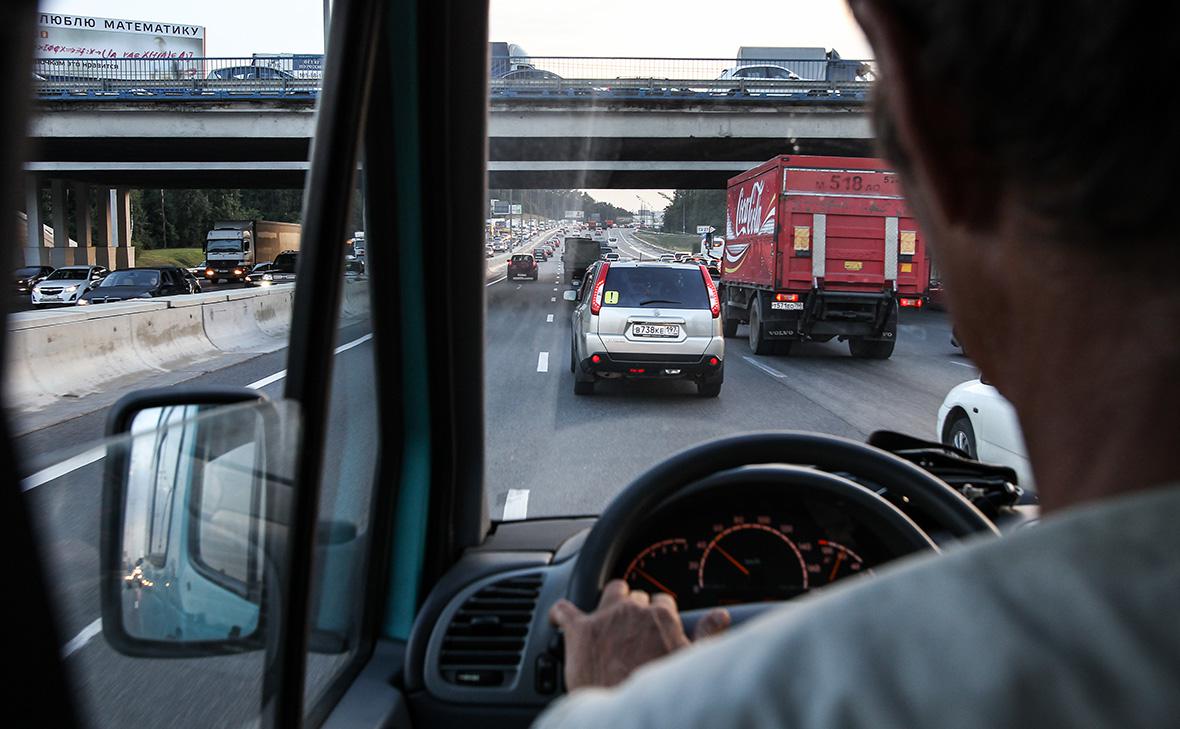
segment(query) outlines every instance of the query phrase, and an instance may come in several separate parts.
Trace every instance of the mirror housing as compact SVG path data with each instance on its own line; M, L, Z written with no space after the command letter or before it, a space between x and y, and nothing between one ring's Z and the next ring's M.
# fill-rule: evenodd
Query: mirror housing
M267 599L276 600L277 581L268 555L281 553L284 530L274 528L286 495L274 490L269 469L272 433L278 433L278 412L259 391L242 388L205 387L138 390L122 398L111 409L107 424L108 439L102 502L100 595L104 638L117 651L130 656L180 658L232 654L261 649L267 645Z
M571 302L577 301L577 291L570 289L563 292L563 300Z

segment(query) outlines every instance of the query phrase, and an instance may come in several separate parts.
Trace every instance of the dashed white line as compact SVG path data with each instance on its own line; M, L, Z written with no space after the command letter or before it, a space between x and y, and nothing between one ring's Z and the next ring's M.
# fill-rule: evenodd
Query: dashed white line
M106 452L105 446L99 446L72 457L66 460L37 472L23 479L21 483L22 491L27 491L54 480L103 458Z
M102 619L98 618L89 624L72 639L63 646L62 651L62 659L67 658L80 649L101 632L102 624Z
M548 372L549 358L549 352L540 352L538 357L537 372L541 372L543 373Z
M492 281L485 284L485 288L495 284L506 280L508 276L505 276Z
M529 493L529 489L511 489L507 491L502 519L505 521L516 520L522 520L526 518Z
M554 320L554 314L548 314L546 319L547 323L552 323Z
M556 297L551 297L551 303L554 302L556 302Z
M787 376L781 372L771 367L760 362L752 357L743 355L743 359L755 367L761 370L771 376L780 379L787 379Z

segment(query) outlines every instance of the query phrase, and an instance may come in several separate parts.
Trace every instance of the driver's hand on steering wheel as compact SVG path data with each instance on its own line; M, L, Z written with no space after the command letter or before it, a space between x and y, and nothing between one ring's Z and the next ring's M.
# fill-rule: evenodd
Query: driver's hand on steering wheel
M690 642L684 630L675 601L670 595L660 592L653 595L629 587L625 581L616 579L604 586L598 608L590 613L584 613L568 600L560 599L549 611L550 621L564 632L565 681L569 691L584 687L608 687L623 682L637 667L687 646ZM722 608L707 613L698 623L694 631L694 641L725 631L730 623L729 613Z

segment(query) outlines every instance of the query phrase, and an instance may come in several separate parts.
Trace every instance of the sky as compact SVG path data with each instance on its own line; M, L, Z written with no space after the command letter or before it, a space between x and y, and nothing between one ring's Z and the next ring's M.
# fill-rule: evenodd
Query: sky
M733 58L740 46L797 46L834 48L848 59L871 57L868 44L850 15L845 0L770 0L732 5L711 0L654 0L642 3L631 0L490 0L489 40L517 43L533 56L605 56ZM47 12L203 25L206 29L206 53L212 57L249 56L254 53L320 53L323 49L323 0L106 0L42 0L41 9ZM637 193L652 206L663 207L657 190L587 190L594 197L630 210L638 207Z

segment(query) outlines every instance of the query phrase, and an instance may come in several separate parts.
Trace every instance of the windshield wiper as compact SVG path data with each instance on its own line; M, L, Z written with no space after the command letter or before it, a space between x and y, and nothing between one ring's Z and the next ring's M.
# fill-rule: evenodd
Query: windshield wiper
M678 304L682 304L683 302L677 300L655 299L650 299L639 302L639 306L645 306L649 304L657 303Z

